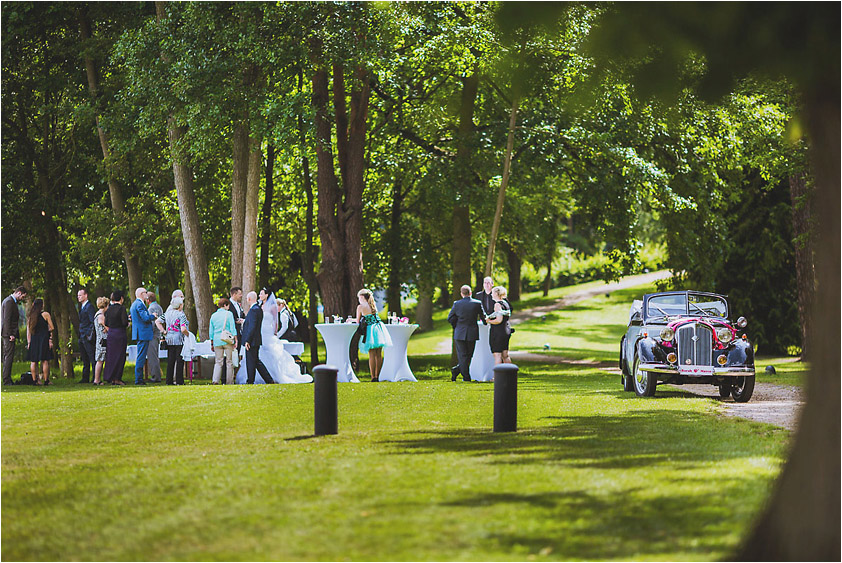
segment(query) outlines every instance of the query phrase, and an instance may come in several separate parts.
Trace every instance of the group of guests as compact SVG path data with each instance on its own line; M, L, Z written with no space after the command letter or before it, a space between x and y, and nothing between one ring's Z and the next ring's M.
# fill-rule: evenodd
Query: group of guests
M136 290L134 300L127 311L125 307L125 296L122 291L116 290L108 297L97 297L95 306L89 302L87 289L78 290L77 297L80 304L79 323L80 356L83 366L81 383L92 383L96 385L125 385L122 379L125 366L130 325L132 339L137 342L137 359L134 372L136 385L146 385L145 372L149 377L149 381L157 383L162 382L162 372L159 359L159 350L162 340L167 343L168 359L166 383L170 385L183 385L185 360L181 353L186 341L192 336L189 332L189 322L184 311L184 293L180 290L173 291L168 309L164 312L155 294L142 287ZM93 370L93 381L89 378Z
M495 364L510 363L509 352L509 341L513 331L509 324L512 308L507 299L507 290L501 286L494 287L492 277L486 277L483 282L483 290L472 297L472 288L467 285L461 286L460 293L462 298L454 302L447 319L453 328L453 336L459 364L451 368L452 380L456 382L458 375L462 375L464 381L472 381L470 374L470 367L479 333L478 321L489 325L489 345L495 360Z
M192 348L196 342L184 310L184 293L178 289L173 292L169 307L164 311L153 292L141 287L135 291L135 299L127 312L123 291L116 290L108 297L98 297L94 306L85 287L78 291L80 356L83 365L81 383L124 385L122 378L125 367L129 325L132 337L137 343L137 358L134 371L136 385L146 385L145 373L154 384L163 381L158 347L165 342L168 358L166 380L167 385L184 385L185 369L191 370ZM262 304L271 294L265 289L247 294L248 312L242 306L243 289L232 286L228 296L217 300L217 310L210 318L208 334L215 357L212 384L233 383L239 363L240 350L245 347L248 383L254 383L256 369L267 383L274 382L267 374L258 354L261 344ZM453 382L461 372L464 381L471 381L469 368L479 335L478 320L490 325L489 343L496 363L509 363L508 351L511 329L508 321L511 311L504 287L493 287L492 278L486 277L483 284L484 288L472 298L470 286L461 287L462 298L454 303L448 318L454 330L454 337L459 363L451 369ZM27 319L27 356L35 385L49 385L49 363L53 358L53 322L41 298L34 300ZM392 346L391 338L381 322L371 290L363 289L358 292L356 316L360 331L359 350L368 354L371 380L377 382L383 365L383 348ZM19 287L2 302L3 384L12 384L11 370L19 323L18 303L27 298L27 288ZM278 302L277 337L294 341L298 321L281 298Z

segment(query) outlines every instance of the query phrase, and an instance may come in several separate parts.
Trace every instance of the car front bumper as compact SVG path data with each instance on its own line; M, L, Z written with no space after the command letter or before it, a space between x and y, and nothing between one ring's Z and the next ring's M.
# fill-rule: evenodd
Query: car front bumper
M713 367L713 375L718 376L732 376L736 377L743 376L754 376L756 372L754 367L724 366L726 367ZM679 367L675 365L656 363L641 363L639 369L643 371L673 375L679 375ZM702 377L709 376L712 374L706 373L700 373L695 377ZM694 374L686 373L680 374L689 377L694 377Z

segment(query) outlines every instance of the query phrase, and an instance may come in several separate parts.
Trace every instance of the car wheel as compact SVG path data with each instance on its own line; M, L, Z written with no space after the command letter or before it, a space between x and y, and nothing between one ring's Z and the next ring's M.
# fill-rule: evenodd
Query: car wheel
M735 402L743 403L748 402L751 397L752 396L755 384L755 376L742 376L740 377L736 377L732 386L732 395Z
M732 390L732 384L730 381L726 381L718 386L719 394L722 399L727 399L731 396Z
M640 369L640 361L638 355L635 354L632 373L632 381L634 390L637 395L643 397L649 397L654 396L657 383L657 379L655 374Z

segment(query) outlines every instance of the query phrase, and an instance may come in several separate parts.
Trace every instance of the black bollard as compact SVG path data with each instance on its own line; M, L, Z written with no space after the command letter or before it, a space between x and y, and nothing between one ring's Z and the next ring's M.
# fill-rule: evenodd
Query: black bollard
M313 368L314 386L314 406L315 436L338 434L337 368L327 365L320 365Z
M517 386L518 366L514 364L499 364L494 367L494 415L493 432L515 432L517 425Z

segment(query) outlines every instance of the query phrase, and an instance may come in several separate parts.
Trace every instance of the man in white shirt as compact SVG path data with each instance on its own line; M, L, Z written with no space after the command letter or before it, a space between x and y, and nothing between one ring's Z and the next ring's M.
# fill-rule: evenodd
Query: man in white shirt
M279 327L278 334L280 339L283 339L291 342L300 340L297 335L298 321L294 314L288 307L284 299L279 299L278 304Z

